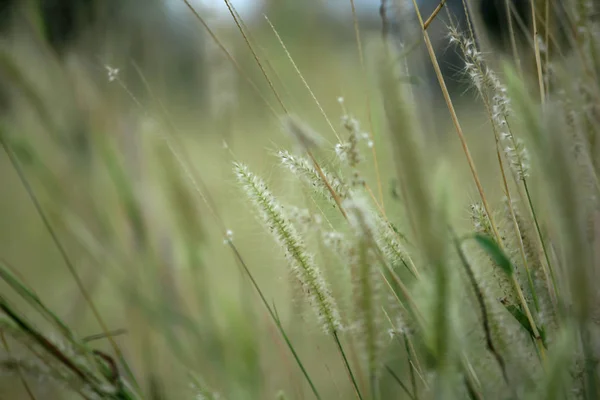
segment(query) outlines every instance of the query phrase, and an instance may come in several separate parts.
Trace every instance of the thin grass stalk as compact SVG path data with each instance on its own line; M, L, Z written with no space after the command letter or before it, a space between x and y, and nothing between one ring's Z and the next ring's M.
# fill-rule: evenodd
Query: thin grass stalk
M3 280L25 300L29 303L36 309L66 337L70 340L74 340L74 333L61 321L59 317L44 305L40 298L19 279L16 276L11 270L15 270L15 268L10 268L9 264L4 260L0 258L0 278Z
M344 365L351 381L357 397L361 400L363 400L363 398L351 367L349 363L342 345L339 338L337 331L334 331L332 335L344 363Z
M518 188L521 180L525 192L525 196L536 230L537 237L539 241L544 255L545 263L542 263L543 267L543 271L546 281L553 286L547 288L556 306L560 297L558 285L550 258L540 226L533 202L531 194L529 190L528 177L522 176L519 180L517 176L514 176ZM514 148L518 145L508 122L505 117L506 127L510 133L511 143Z
M369 88L368 75L365 63L363 48L360 33L359 23L354 0L350 0L352 12L353 22L359 58L359 60L364 78L365 94L366 98L367 114L370 130L371 141L374 134L373 115L371 103L371 96ZM372 147L372 152L376 176L378 189L380 209L385 218L385 209L382 184L377 154L375 144Z
M277 83L281 86L283 93L288 99L292 100L292 96L287 88L285 83L279 74L274 66L271 62L266 54L263 54L262 60L264 61L266 65L272 72ZM240 23L240 24L248 38L251 43L253 42L256 43L256 41L253 36L249 28L245 23L241 16L233 4L230 1L230 5ZM263 53L267 53L264 47L261 47L260 44L256 44Z
M270 326L269 331L274 341L277 345L282 361L285 365L286 372L289 376L289 380L291 384L292 384L297 395L302 398L304 395L302 384L296 377L292 370L292 366L290 361L288 357L286 357L285 348L278 335L278 331L274 327Z
M260 90L233 56L223 44L214 32L191 4L188 0L183 0L194 16L209 34L217 45L224 53L240 74L250 85L253 90L266 105L274 116L278 115L274 108L266 98L265 98Z
M341 142L341 139L337 131L331 122L327 114L301 72L279 34L277 30L268 17L265 14L264 17L269 25L289 60L303 84L308 91L328 125L333 132L337 140ZM330 185L323 174L321 169L311 152L307 148L307 153L313 162L317 171L332 194L342 214L347 219L346 213L341 206L341 202L339 202L339 197L334 196ZM369 188L368 190L375 204L382 210L382 214L385 215L385 212L383 208L376 199Z
M427 30L429 26L434 20L442 9L446 3L447 0L441 0L432 13L423 24L423 29Z
M535 57L537 70L538 80L540 95L540 100L543 106L546 100L546 93L544 85L544 81L542 68L542 64L540 50L538 36L536 8L535 5L535 0L530 0L531 7L532 29Z
M389 374L391 375L395 382L397 382L404 391L409 398L413 400L417 400L417 399L410 391L406 385L391 368L387 365L385 365L385 367Z
M517 237L519 251L532 296L536 309L539 310L539 303L534 284L531 275L527 259L521 232L518 224L507 179L501 152L500 147L500 139L495 122L494 122L490 104L487 95L482 93L486 111L492 125L492 130L494 135L498 162L501 174L504 192L507 199L508 207L513 227ZM533 325L533 320L529 322ZM524 307L528 307L525 303Z
M544 65L548 70L550 63L550 33L551 21L550 4L550 0L544 0L544 25L545 29L544 42L546 47L544 56L545 56ZM546 96L549 97L550 95L550 74L546 73L546 80L545 84Z
M411 385L413 389L414 399L419 400L418 386L416 381L415 370L416 369L413 363L413 356L411 352L411 347L408 336L404 331L403 334L403 340L405 348L407 355L407 360L409 372L410 373ZM417 361L418 364L418 360Z
M228 245L234 254L237 262L251 282L271 318L275 323L280 333L284 339L297 364L301 370L315 397L318 400L322 399L312 380L288 336L283 327L280 320L271 307L246 263L243 259L237 248L232 241L228 241Z
M499 232L495 221L492 215L487 199L468 146L452 101L443 77L428 33L425 28L423 19L418 5L416 0L412 0L422 31L429 54L445 100L451 116L451 118L458 136L474 180L483 204L489 217L493 232L499 243L502 237Z
M418 309L414 300L410 294L407 287L405 285L381 255L380 255L379 251L377 252L380 262L388 272L393 279L394 283L400 288L400 290L407 301L409 305L409 310L413 315L418 323L423 327L425 319L422 314L419 309ZM392 294L400 305L404 307L402 300L398 297L391 284L383 272L384 271L380 271L380 274L388 286Z
M285 113L288 114L288 109L284 104L272 81L268 75L250 40L246 34L240 23L241 19L239 19L232 6L229 0L224 0L225 3L235 23L247 46L251 52L256 62L275 97L277 101L280 105Z
M534 207L531 195L527 181L523 179L523 187L524 187L528 204L534 223L536 230L537 236L542 248L546 263L550 276L553 287L553 291L552 293L553 297L557 302L560 298L560 293L559 288L553 266L550 260L549 252L539 223L537 214ZM546 277L548 276L548 272L545 270Z
M326 185L327 189L334 200L338 208L346 220L349 219L342 205L341 200L339 196L332 187L319 164L315 158L310 150L307 147L306 150L307 154L311 160L318 174L325 185Z
M133 60L132 65L137 73L150 97L158 106L167 127L168 134L165 136L168 152L175 158L176 164L172 167L175 169L179 168L184 176L182 177L191 182L194 190L198 193L198 188L191 171L185 165L185 161L181 159L185 155L187 158L187 153L183 153L183 155L174 148L172 141L175 141L180 148L184 148L177 138L178 128L172 119L165 105L156 94L139 65ZM187 260L190 264L194 276L198 277L200 273L198 263L200 262L194 246L189 242L186 249ZM196 291L196 295L200 309L206 311L211 319L212 314L209 307L206 295L202 296L202 294L207 292L204 290ZM146 114L149 114L144 107L121 80L117 78L121 86L140 109ZM194 279L194 287L199 288L199 282L204 282L204 279ZM144 357L149 357L150 351L144 353ZM137 312L133 312L132 316L135 320ZM147 341L143 334L142 341ZM165 334L169 335L171 334L168 330ZM187 241L191 240L188 236ZM189 157L187 160L189 165ZM149 365L149 363L144 364Z
M484 70L483 62L478 58L469 54L468 45L465 45L461 38L457 38L456 28L451 28L455 31L451 33L452 39L458 42L462 49L467 61L471 75L477 75L474 84L483 100L488 117L492 125L492 129L495 140L497 156L502 178L504 191L508 199L508 205L515 231L517 233L520 252L530 288L536 308L539 309L539 304L534 284L529 269L526 255L520 231L513 206L499 144L500 139L488 94L486 86L492 86L492 90L495 90L494 84L484 83L489 77L489 73ZM517 280L514 274L511 274L512 281L522 306L532 328L542 359L544 359L544 348L530 311ZM500 111L502 116L506 122L506 111ZM504 246L501 239L498 244L502 250ZM519 160L520 168L523 169L523 161ZM524 171L521 171L522 178L525 178Z
M523 74L521 63L521 61L518 50L516 42L516 37L514 29L513 20L511 9L511 0L504 0L505 8L505 12L507 17L511 47L519 76L522 76Z
M400 331L392 332L392 335L398 339L399 344L404 346L406 351L407 359L407 366L409 370L410 377L412 390L412 393L407 390L412 399L418 400L419 399L415 373L416 368L412 362L412 355L409 344L409 339L407 334L405 330ZM383 311L390 325L393 330L395 328L393 323L387 312ZM400 339L400 335L402 335L403 340ZM386 364L386 369L389 368ZM385 282L389 284L389 282Z
M411 383L414 388L414 396L418 399L418 385L415 378L418 376L423 385L426 390L429 390L429 386L427 382L424 377L424 370L420 362L415 348L410 336L406 331L402 333L404 345L406 349L407 355L408 366L411 372ZM386 279L385 281L389 286L389 283ZM401 304L402 308L404 306Z
M412 234L417 235L417 226L412 212L411 211L412 206L408 200L408 188L403 175L401 174L396 174L400 185L401 195L406 212ZM393 59L388 41L388 25L387 16L385 10L385 0L382 0L380 8L380 15L382 22L382 38L384 43L385 59L389 61ZM408 69L405 59L405 68Z
M411 306L410 310L419 326L422 331L425 324L424 323L424 319L421 313L409 294L405 286L395 273L387 264L384 259L380 256L380 261L388 270L396 283L400 288ZM473 379L476 378L474 371L469 371L466 367L467 358L461 359L461 366L465 374L465 381L468 387L471 388L475 398L480 398L479 393L473 389ZM381 272L382 278L389 288L393 295L401 306L403 307L403 303L397 296L386 276ZM420 367L417 362L417 367L413 366L427 389L428 387L427 383L419 371ZM417 360L415 349L409 339L409 343L415 360ZM381 254L378 251L377 254Z
M286 56L292 65L303 84L308 91L316 105L319 110L338 141L341 141L340 137L337 131L328 116L324 109L301 72L298 67L282 39L279 34L277 30L268 17L265 14L264 17L273 32L286 55Z

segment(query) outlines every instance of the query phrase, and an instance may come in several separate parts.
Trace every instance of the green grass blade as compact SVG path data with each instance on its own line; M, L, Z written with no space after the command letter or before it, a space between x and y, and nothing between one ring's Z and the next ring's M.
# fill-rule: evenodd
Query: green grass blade
M512 276L514 272L514 267L506 254L500 247L496 241L490 237L486 235L480 234L475 234L473 237L478 244L492 259L508 276Z
M0 259L0 278L3 280L21 296L25 300L38 310L41 314L58 328L61 332L63 334L70 339L73 339L73 333L60 319L60 318L44 305L37 295L25 286L9 269L6 261Z

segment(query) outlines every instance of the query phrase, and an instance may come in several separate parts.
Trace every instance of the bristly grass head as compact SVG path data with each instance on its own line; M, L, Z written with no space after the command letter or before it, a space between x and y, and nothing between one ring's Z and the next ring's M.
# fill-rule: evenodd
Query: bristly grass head
M281 164L283 166L295 175L302 181L311 187L314 191L327 199L332 205L337 205L335 200L326 184L321 177L311 161L302 156L296 156L285 150L280 150L277 154ZM332 190L343 200L347 198L350 190L348 186L344 181L325 169L321 168L322 172L326 178Z
M264 182L249 170L247 166L239 163L234 163L234 170L239 183L243 188L249 200L254 204L260 215L262 221L282 248L290 266L304 286L307 296L311 301L312 305L324 331L330 335L341 330L342 326L337 306L323 277L312 256L307 250L303 241L289 220L280 204L271 193Z

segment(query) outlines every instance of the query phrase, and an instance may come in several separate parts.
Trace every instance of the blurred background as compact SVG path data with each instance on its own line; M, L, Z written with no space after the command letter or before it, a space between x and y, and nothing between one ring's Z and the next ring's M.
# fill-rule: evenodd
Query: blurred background
M281 129L277 114L284 114L225 4L218 0L79 0L0 0L0 134L11 142L22 172L74 264L78 275L111 329L126 331L116 338L142 381L171 394L168 398L190 398L187 371L194 370L227 399L273 398L280 388L299 397L307 390L285 347L233 257L212 212L219 215L269 299L273 299L301 353L320 355L306 361L320 385L337 397L336 382L346 378L332 347L311 335L320 329L312 323L294 325L290 315L302 315L304 306L295 301L283 255L275 251L272 238L257 221L233 180L232 161L243 161L264 177L284 202L305 199L302 189L278 165L274 152L294 145ZM335 138L323 113L339 129L342 114L351 113L373 137L382 176L382 191L392 222L403 225L379 104L377 71L385 29L402 52L409 52L410 75L398 77L412 86L431 164L447 187L469 175L411 8L384 2L384 25L379 0L355 0L366 69L359 60L350 1L342 0L232 0L246 35L286 107L323 136L328 144L321 157L325 166L334 158ZM0 256L81 338L102 332L8 157L3 152L0 156ZM451 1L430 28L439 60L484 178L492 179L496 173L485 167L494 149L492 135L486 133L486 115L461 75L461 62L446 38L449 11L460 25L465 23L462 1ZM12 377L0 377L0 399L22 398L22 389ZM61 388L49 382L38 383L39 398L69 398ZM463 207L476 192L457 188L454 219L464 220ZM188 176L192 175L215 204L207 208ZM190 170L183 171L166 138L175 137L179 155ZM420 0L422 14L429 15L438 3L434 0ZM373 161L365 163L365 177L374 183ZM92 346L109 351L107 340L99 339ZM501 198L500 185L493 185L489 197ZM335 222L339 217L335 209L323 212Z

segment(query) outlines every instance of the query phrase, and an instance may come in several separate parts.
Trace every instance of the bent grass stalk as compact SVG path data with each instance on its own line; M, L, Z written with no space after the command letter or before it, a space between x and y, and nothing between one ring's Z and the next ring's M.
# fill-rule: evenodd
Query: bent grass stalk
M540 100L543 106L546 101L546 91L544 85L544 80L542 68L542 63L540 50L538 33L537 24L537 17L535 4L535 0L530 0L531 10L532 31L537 72L540 95Z

